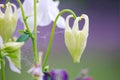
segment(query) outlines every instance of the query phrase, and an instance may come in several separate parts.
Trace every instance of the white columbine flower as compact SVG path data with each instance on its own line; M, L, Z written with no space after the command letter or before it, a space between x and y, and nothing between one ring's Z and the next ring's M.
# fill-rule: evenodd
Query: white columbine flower
M6 4L6 7L5 12L4 14L1 10L1 8L5 8L5 5L4 4L0 4L0 34L2 37L4 42L7 42L9 39L9 37L10 39L13 34L15 30L18 18L18 12L17 7L13 4L9 2Z
M38 0L37 7L37 25L41 26L45 26L49 25L52 21L54 21L56 17L59 12L58 5L59 5L59 1L47 0L40 0L39 2ZM29 26L31 31L33 31L34 21L33 17L34 19L33 13L34 15L33 0L25 0L23 4L23 6L25 13L26 16L29 16L28 20L27 18L28 24ZM63 18L64 17L59 17L58 21L57 22L57 26L60 28L64 28L65 26L65 22ZM21 19L22 21L22 16ZM21 14L20 15L21 17Z
M69 19L73 16L69 15L66 20L65 35L65 43L73 59L75 63L78 62L76 63L80 62L80 59L83 52L86 46L87 38L88 38L89 28L89 19L87 15L83 14L81 16L76 18L73 25L72 30L69 25ZM82 30L79 30L78 22L83 18L84 20L85 18L85 23Z

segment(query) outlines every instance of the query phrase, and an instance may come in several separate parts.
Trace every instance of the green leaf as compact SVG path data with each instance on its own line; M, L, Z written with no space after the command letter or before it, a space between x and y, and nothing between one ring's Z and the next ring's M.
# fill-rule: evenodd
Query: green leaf
M16 42L27 42L30 37L31 36L27 33L23 33L25 34L20 35Z
M21 34L24 34L25 31L23 30L19 30L17 31Z

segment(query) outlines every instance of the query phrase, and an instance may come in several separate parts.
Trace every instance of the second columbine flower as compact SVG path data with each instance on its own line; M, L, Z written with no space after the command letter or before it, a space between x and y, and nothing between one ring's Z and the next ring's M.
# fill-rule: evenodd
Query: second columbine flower
M89 30L89 20L87 15L83 14L81 16L76 18L73 25L73 26L72 30L69 25L69 19L73 16L69 15L66 20L65 35L65 43L75 63L81 62L80 61L80 59L83 52L86 46L87 39ZM83 18L84 20L85 18L85 23L82 30L79 30L78 22Z

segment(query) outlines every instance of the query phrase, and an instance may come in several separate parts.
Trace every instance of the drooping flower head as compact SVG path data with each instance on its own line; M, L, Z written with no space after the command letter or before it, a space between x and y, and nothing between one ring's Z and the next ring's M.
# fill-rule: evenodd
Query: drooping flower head
M37 5L37 25L42 26L42 27L45 26L49 25L52 21L54 21L56 17L59 12L58 5L59 5L59 1L47 0L39 0L41 1L38 0ZM33 0L26 0L23 2L23 6L25 13L25 15L29 17L28 18L27 20L30 30L33 31L34 21L34 9ZM60 28L64 28L65 26L65 22L63 18L64 17L59 17L58 21L57 22L57 26ZM20 13L20 18L22 21L22 17Z
M15 30L18 18L18 11L16 6L12 3L8 2L6 5L2 4L0 4L0 34L2 37L4 42L7 42L9 39L13 34ZM2 12L1 8L6 8L5 11L5 13ZM13 7L13 11L12 9Z
M87 15L83 14L81 16L76 18L73 25L72 30L69 25L69 20L72 16L73 15L69 15L66 20L65 35L65 43L75 63L81 62L80 61L80 59L83 52L86 46L87 38L88 38L89 26L89 20ZM79 30L78 22L82 19L85 19L85 23L82 30Z

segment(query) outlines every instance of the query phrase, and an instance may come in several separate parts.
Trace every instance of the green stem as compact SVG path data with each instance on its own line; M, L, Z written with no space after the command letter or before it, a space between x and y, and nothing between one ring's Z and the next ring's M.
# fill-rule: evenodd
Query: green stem
M18 4L19 3L22 14L22 16L26 29L30 35L30 36L32 40L33 49L34 55L34 63L36 64L38 60L37 56L38 58L37 53L37 42L36 44L37 40L37 30L36 17L37 13L36 15L36 0L34 0L34 30L33 34L34 32L33 36L30 30L28 25L27 20L28 17L25 16L24 10L22 6L22 4L20 0L17 0Z
M1 68L2 80L5 80L5 68L4 64L4 60L5 59L1 60Z
M28 32L31 38L33 37L28 25L27 20L27 18L29 17L25 16L24 10L22 6L22 4L20 0L17 0L17 1L19 4L21 10L23 21L25 25L26 29Z
M34 37L35 38L32 38L33 49L34 55L34 64L37 64L38 63L38 59L37 46L37 12L36 8L37 0L34 0L34 33L33 31L34 35L33 33ZM34 76L34 80L38 80L38 77Z
M38 63L38 59L37 48L37 22L36 24L37 20L37 18L36 14L37 16L36 7L37 0L34 0L34 38L32 38L33 47L34 55L34 64L37 64Z
M75 13L71 10L67 9L63 9L65 10L60 11L55 20L53 24L50 38L48 45L47 51L45 56L42 68L43 70L44 68L45 67L48 60L48 58L50 54L53 40L56 27L56 23L59 17L60 16L65 13L67 12L73 15L74 20L76 17Z
M38 63L38 59L37 48L37 42L35 37L33 38L32 39L32 44L34 55L34 64L37 64Z
M38 80L38 77L34 76L34 80Z
M33 35L31 32L28 26L27 19L28 17L25 16L23 6L22 8L22 4L20 0L17 0L20 6L22 14L23 19L26 29L30 35L30 36L32 40L33 54L34 52L33 56L34 54L34 64L37 64L38 63L38 59L37 48L37 22L36 24L37 20L37 18L36 14L37 16L36 7L36 2L38 1L34 0L34 28ZM34 80L37 80L38 78L34 76Z
M4 61L4 57L3 59L2 55L0 50L0 55L1 61L0 59L1 67L1 74L2 80L5 80L5 70Z

